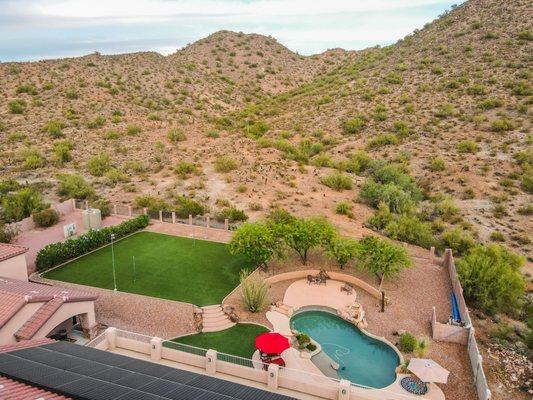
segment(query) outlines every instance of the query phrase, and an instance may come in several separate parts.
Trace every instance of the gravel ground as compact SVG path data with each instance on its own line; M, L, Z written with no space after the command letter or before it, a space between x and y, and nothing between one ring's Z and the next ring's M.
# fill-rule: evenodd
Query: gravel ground
M361 289L357 290L358 300L364 307L368 324L368 332L385 337L393 343L397 343L398 337L394 334L399 330L409 331L419 338L431 338L431 317L432 307L435 307L440 321L445 321L451 313L450 299L451 285L447 270L429 262L429 251L424 253L420 250L413 254L413 267L402 272L398 278L384 283L383 287L390 302L384 313L380 313L380 302ZM426 357L433 359L451 372L447 385L439 385L448 399L459 400L472 400L477 397L473 385L473 378L466 347L458 344L438 342L431 340L430 347ZM312 253L307 266L302 266L298 259L292 258L282 263L274 263L264 276L268 276L290 271L304 269L325 269L329 271L340 271L331 261ZM241 320L261 323L271 327L264 313L252 314L244 310L238 289L225 302L234 306ZM270 301L274 302L282 299L286 289L296 280L289 280L271 285L269 293ZM378 285L376 278L365 273L347 267L343 272L354 275L376 286ZM416 357L416 355L406 354L406 358Z

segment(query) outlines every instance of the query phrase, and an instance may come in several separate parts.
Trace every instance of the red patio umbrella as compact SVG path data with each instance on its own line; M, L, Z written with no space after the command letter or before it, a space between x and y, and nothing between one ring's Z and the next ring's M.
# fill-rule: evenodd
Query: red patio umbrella
M278 333L267 332L261 334L256 337L255 342L255 347L262 352L268 354L279 354L290 347L289 340L285 337Z

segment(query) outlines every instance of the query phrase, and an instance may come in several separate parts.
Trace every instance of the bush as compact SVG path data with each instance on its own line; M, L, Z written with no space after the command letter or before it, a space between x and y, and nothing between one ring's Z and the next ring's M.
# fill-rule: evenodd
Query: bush
M220 222L224 222L225 218L226 219L230 222L247 221L248 217L245 212L234 207L228 207L215 214L215 219Z
M444 232L441 237L442 243L442 248L449 248L453 250L454 254L460 255L464 254L474 247L475 243L474 239L470 233L465 231L459 227L452 229Z
M69 140L63 140L61 141L57 141L53 143L54 161L60 166L72 160L71 149L72 151L73 145Z
M141 127L137 125L128 125L126 129L127 134L131 136L135 136L141 133Z
M69 239L63 242L52 243L46 246L38 252L36 259L36 266L38 271L43 271L80 256L105 245L111 242L111 234L114 234L117 239L145 228L149 222L149 217L146 215L141 215L135 218L125 221L118 225L97 230L91 230L85 234L73 239Z
M1 221L0 222L0 243L10 243L17 233L16 229L8 225Z
M214 163L214 168L216 172L223 173L227 173L234 170L238 168L238 163L234 159L229 156L221 156L216 159Z
M491 315L502 312L513 314L517 313L523 301L525 292L525 283L520 270L525 261L522 257L496 244L474 247L463 257L457 260L457 270L464 292L465 298L475 306Z
M44 206L40 193L30 187L25 187L13 193L9 194L2 199L1 205L3 209L2 212L3 215L1 219L7 222L17 222L28 217L33 213L42 210Z
M247 271L243 270L240 274L241 294L242 299L247 310L253 313L260 312L268 305L268 296L269 286L267 282L256 276L251 276Z
M347 175L343 174L339 172L334 172L330 174L321 178L321 183L337 191L348 190L352 189L353 183L351 177Z
M499 120L494 120L491 124L491 130L494 132L502 132L509 131L515 129L515 125L510 121L506 119L497 119Z
M298 347L299 349L303 349L312 342L310 338L307 334L303 333L299 333L296 335L296 339L298 343Z
M401 351L406 353L410 353L414 352L417 348L418 342L415 336L408 332L406 332L401 335L399 339L398 346Z
M167 138L170 142L175 144L176 143L187 140L186 139L186 135L178 128L172 128L167 134Z
M63 198L88 199L94 197L95 191L90 184L88 184L82 176L76 175L60 174L62 175L58 175L59 185L58 190L58 194Z
M399 143L399 140L397 136L393 134L387 133L389 134L382 134L377 136L373 138L366 144L366 148L370 150L379 148L388 145L395 145Z
M99 154L94 156L90 158L87 162L87 168L90 174L94 176L101 176L105 174L111 167L110 158L108 154L104 153Z
M104 199L98 199L98 200L90 202L90 207L93 208L100 210L101 216L103 218L107 217L111 215L111 204L108 200Z
M346 201L341 201L336 204L335 211L338 214L342 215L346 215L351 216L352 212L351 214L352 205L350 202Z
M490 235L490 240L494 241L503 242L505 241L505 237L503 233L498 231L493 231Z
M426 248L430 248L435 242L430 224L419 220L417 216L401 215L389 223L384 229L387 235L394 239L410 243Z
M44 125L42 129L43 132L48 133L51 137L56 138L60 138L64 136L62 129L64 128L64 124L61 121L51 120Z
M170 205L164 200L162 199L150 196L140 196L135 199L134 203L135 207L140 208L146 208L153 211L167 210L171 209Z
M428 165L428 169L433 172L438 172L443 171L446 169L446 165L444 159L440 157L434 157L429 161Z
M205 214L206 210L205 206L192 199L187 198L183 196L179 196L177 200L177 208L174 209L178 218L188 218L189 215L196 216Z
M8 108L11 114L22 114L26 111L27 104L24 100L18 99L17 99L10 101L8 104Z
M356 134L360 132L364 127L366 123L366 117L365 117L361 115L349 119L345 121L342 125L343 131L347 134Z
M475 153L479 150L478 145L474 142L470 140L463 140L457 144L457 149L459 153L470 153L474 154Z
M55 225L59 220L59 215L53 208L49 208L44 210L36 212L32 214L32 218L36 225L40 227L49 227Z
M175 165L174 170L174 172L178 175L183 179L187 179L189 175L196 172L197 168L195 164L190 162L184 161L180 161Z

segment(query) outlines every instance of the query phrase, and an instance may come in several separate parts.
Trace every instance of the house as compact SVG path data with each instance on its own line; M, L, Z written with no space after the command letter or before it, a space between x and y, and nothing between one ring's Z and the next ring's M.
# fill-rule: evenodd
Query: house
M50 337L66 337L75 328L79 328L87 339L95 336L96 328L94 302L97 298L95 294L30 282L28 281L25 257L26 248L7 244L0 244L0 345L19 342L20 341Z

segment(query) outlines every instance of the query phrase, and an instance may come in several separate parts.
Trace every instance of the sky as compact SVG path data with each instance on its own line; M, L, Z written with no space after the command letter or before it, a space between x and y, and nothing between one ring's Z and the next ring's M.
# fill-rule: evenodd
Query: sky
M304 55L316 54L331 48L341 47L348 50L357 50L377 45L390 45L435 18L460 0L275 0L0 0L0 62L13 61L22 61L79 56L98 51L105 55L141 51L156 51L165 55L221 29L270 35L292 50Z

